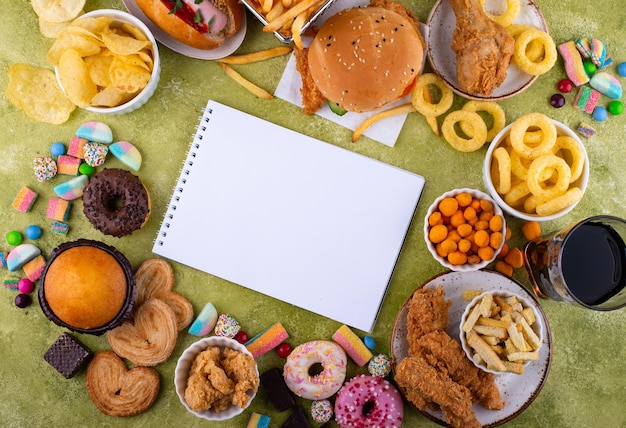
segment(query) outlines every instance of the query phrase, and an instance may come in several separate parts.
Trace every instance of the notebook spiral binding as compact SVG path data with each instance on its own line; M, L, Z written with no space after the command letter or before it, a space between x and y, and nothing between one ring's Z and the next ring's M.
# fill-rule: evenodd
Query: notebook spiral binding
M160 228L156 241L159 246L163 246L167 234L167 230L170 226L170 222L174 217L177 205L180 200L188 177L190 176L193 165L193 160L196 156L198 151L201 147L201 142L203 139L203 133L207 129L206 125L210 120L209 115L212 114L212 109L208 108L201 109L203 115L198 117L199 124L195 126L196 133L192 135L193 141L190 146L186 159L180 171L178 183L174 188L170 204Z

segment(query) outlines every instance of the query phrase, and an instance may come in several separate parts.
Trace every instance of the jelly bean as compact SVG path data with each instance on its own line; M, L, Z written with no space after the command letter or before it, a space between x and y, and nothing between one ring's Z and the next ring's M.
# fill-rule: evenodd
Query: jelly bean
M25 308L29 306L32 302L32 299L28 294L20 293L15 298L14 302L17 307L21 308Z
M550 99L550 103L553 107L558 108L562 108L565 104L565 98L563 95L559 94L553 94Z
M363 340L366 347L371 350L375 349L376 345L375 339L373 337L369 336L365 336Z
M61 142L56 142L52 144L50 148L50 152L53 156L57 157L65 154L66 150L65 145Z
M620 76L625 77L626 77L626 62L621 62L617 67L617 71Z
M22 236L20 232L18 231L13 230L13 231L8 232L6 236L7 243L12 246L16 246L20 244L22 241Z
M591 77L592 76L596 73L597 69L597 67L593 62L589 61L584 61L583 64L585 71L587 74L587 75Z
M559 91L563 93L568 93L572 91L573 87L573 83L568 79L563 79L559 81L557 86Z
M611 114L615 115L619 115L623 113L624 109L624 107L623 102L615 100L617 101L612 101L608 106L608 110Z
M27 278L23 278L19 280L18 285L18 289L20 293L28 294L32 292L34 289L34 282Z
M42 229L37 225L31 225L26 228L25 233L25 234L28 239L35 240L40 238L42 234Z
M607 109L605 107L601 106L596 106L593 112L593 116L596 121L601 122L605 121L608 117Z
M79 167L79 173L83 175L87 175L87 176L91 175L95 172L95 168L94 167L89 165L86 163L82 163Z

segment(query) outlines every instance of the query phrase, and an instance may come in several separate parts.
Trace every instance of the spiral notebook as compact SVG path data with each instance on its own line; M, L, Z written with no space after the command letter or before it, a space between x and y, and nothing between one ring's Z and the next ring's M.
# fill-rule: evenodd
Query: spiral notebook
M153 248L156 254L301 308L367 332L372 330L424 186L424 177L295 132L210 100L202 116Z

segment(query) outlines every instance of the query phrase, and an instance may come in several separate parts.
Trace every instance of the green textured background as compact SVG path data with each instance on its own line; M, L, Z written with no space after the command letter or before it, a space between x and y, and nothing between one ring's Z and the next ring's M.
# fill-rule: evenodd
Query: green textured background
M152 195L153 213L145 227L131 236L119 239L105 237L93 229L84 217L78 201L71 212L69 240L91 237L113 245L125 253L135 268L151 255L151 248L201 109L210 98L311 136L423 175L428 181L373 333L380 351L388 351L390 333L398 309L409 294L424 281L443 270L428 253L422 238L422 220L429 203L444 191L462 186L482 189L481 166L485 148L469 155L457 152L431 133L422 117L411 113L394 148L361 138L357 143L350 143L351 132L318 117L306 117L296 107L278 98L268 102L255 98L224 75L215 62L185 58L160 45L162 61L161 82L152 99L141 109L128 115L107 117L77 110L65 125L55 126L34 122L0 96L0 233L24 229L30 224L42 225L45 234L37 243L45 254L65 240L46 231L50 222L45 217L46 198L53 195L51 183L37 183L30 168L34 156L47 154L52 141L68 141L80 124L89 120L102 120L111 126L116 138L133 142L143 154L144 162L139 174ZM24 311L13 306L14 292L2 288L0 292L0 425L5 427L38 426L212 426L185 411L173 389L173 373L177 356L196 338L183 332L169 361L156 367L163 383L159 398L148 412L126 420L102 415L87 397L83 371L69 381L62 378L41 357L63 329L47 321L36 302ZM626 394L625 337L626 312L597 313L550 301L541 301L553 333L553 361L547 383L534 403L507 427L551 426L566 427L626 427L623 405ZM207 301L238 319L251 335L279 320L288 329L292 345L314 339L329 339L339 324L175 263L176 290L188 297L198 312ZM585 216L604 213L625 217L626 198L623 149L626 120L626 114L595 125L599 134L586 144L591 164L590 186L582 202L566 217L543 225L545 230L553 230ZM626 12L621 1L538 0L556 43L583 37L595 37L605 42L616 63L626 60L626 46L623 40ZM28 0L3 1L0 30L0 89L7 86L6 70L13 63L27 63L48 67L44 58L51 41L38 33L37 20ZM567 94L568 105L556 111L547 102L564 74L561 61L522 95L502 102L508 123L526 112L540 111L575 128L581 120L593 120L571 106L574 94ZM234 67L242 74L271 92L276 86L287 59L283 57L254 65ZM289 413L275 413L262 389L249 409L240 416L216 426L245 427L252 410L272 416L272 426L278 426ZM247 36L238 53L280 45L273 35L262 33L260 24L249 15ZM22 185L28 185L40 194L31 214L20 214L9 206ZM406 4L425 22L435 0L406 0ZM406 426L435 426L407 405L405 413ZM87 0L86 10L109 8L125 9L120 0ZM78 335L93 350L108 349L106 339ZM260 371L283 363L273 352L259 359ZM512 244L520 244L520 221L507 217L514 234ZM526 284L525 275L520 270L515 276ZM0 250L8 251L8 244L1 239ZM121 166L111 157L106 166ZM457 109L464 101L455 97Z

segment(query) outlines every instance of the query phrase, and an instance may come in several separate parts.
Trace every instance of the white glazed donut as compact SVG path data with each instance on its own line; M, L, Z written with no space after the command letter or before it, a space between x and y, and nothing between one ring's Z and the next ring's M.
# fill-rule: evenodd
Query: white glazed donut
M286 385L298 396L306 399L317 400L328 398L337 392L341 387L345 379L346 373L347 358L344 349L334 342L321 340L302 343L294 349L287 358L283 374ZM321 364L324 370L320 373L314 375L309 372L314 364Z
M335 403L335 410L336 420L341 428L372 426L383 428L400 427L403 419L403 403L400 393L389 381L377 376L361 374L353 378L342 387L337 396Z

